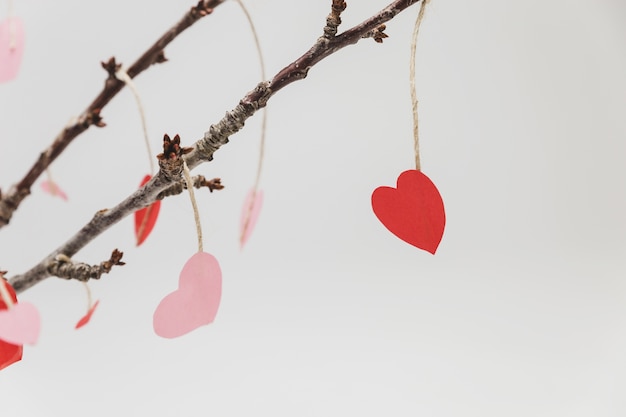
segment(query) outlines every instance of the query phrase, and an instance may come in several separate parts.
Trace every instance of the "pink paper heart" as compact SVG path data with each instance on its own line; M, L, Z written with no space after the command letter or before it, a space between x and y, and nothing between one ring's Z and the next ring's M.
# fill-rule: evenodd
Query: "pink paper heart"
M198 252L187 261L182 270L179 279L179 288L165 297L160 303L153 314L153 326L156 334L165 338L173 338L181 336L201 326L213 322L217 313L220 304L222 287L222 276L219 264L215 257L205 252Z
M255 193L253 188L248 194L242 209L240 228L240 246L243 247L251 235L259 216L263 201L263 192L259 190Z
M54 182L45 180L41 182L41 186L44 191L45 192L53 196L57 196L61 198L66 201L68 201L68 197L67 194Z
M16 17L11 17L0 22L0 83L12 80L17 76L22 59L24 47L24 34L23 25L21 19Z
M12 308L0 311L0 338L6 342L17 345L26 344L34 344L37 342L40 330L40 316L38 311L33 304L26 302L15 303Z

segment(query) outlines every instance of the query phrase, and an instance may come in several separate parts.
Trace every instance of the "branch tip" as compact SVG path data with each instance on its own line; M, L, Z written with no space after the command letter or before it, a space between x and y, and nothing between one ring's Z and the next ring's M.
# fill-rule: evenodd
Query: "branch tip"
M116 79L116 78L115 74L121 69L122 65L117 63L115 57L111 57L108 61L104 62L105 61L101 62L101 65L106 72L107 72L110 79Z
M109 259L100 263L99 265L90 265L73 261L67 256L63 254L58 254L48 266L48 271L51 275L66 279L74 279L85 282L91 279L100 279L101 275L105 273L109 273L114 266L122 266L126 264L121 261L124 253L115 248Z
M383 43L384 39L389 37L388 35L383 32L387 29L385 24L381 24L381 25L374 29L370 31L369 31L362 36L364 38L373 38L376 43Z

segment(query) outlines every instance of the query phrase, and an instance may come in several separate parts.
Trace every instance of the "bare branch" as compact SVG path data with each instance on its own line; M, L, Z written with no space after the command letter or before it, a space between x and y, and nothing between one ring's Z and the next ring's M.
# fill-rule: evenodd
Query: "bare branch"
M258 110L266 105L269 98L282 88L297 80L305 78L309 69L321 60L347 46L356 43L367 33L393 18L399 13L412 5L417 4L418 0L396 0L375 15L356 26L329 40L322 36L316 42L305 54L279 72L270 82L262 82L253 90L246 95L234 109L230 111L217 123L211 126L202 139L197 141L192 150L184 158L190 169L202 163L213 159L213 153L229 140L230 136L243 128L245 121ZM113 208L99 211L91 220L68 241L27 272L13 277L10 281L16 292L21 292L50 276L48 266L59 253L71 257L100 234L125 217L152 203L158 195L180 180L178 165L182 165L180 156L189 148L180 148L180 138L164 142L164 152L161 156L159 164L162 169L150 181Z
M6 193L0 197L0 228L8 224L14 212L28 195L33 184L46 169L66 148L76 137L85 131L92 125L100 127L105 126L100 116L102 110L122 89L126 84L118 79L110 72L120 65L112 58L102 65L109 75L101 92L76 120L75 122L65 127L56 137L51 145L41 153L37 160L22 180L8 189ZM131 65L127 72L131 79L135 77L153 64L165 62L164 48L181 33L200 19L212 12L214 8L227 0L201 0L190 9L179 22L174 25Z
M194 188L201 189L199 188L207 187L211 193L215 190L220 190L225 187L221 184L221 178L214 178L208 181L203 175L199 175L192 177ZM170 186L165 190L158 194L156 198L160 200L166 197L172 196L180 194L187 189L186 181L181 178L180 180Z
M341 23L341 19L340 14L346 9L347 5L344 0L332 0L331 12L327 18L326 25L324 29L324 34L323 36L327 39L331 39L336 36L337 30L338 32L338 27Z
M126 264L122 261L123 253L116 249L112 253L110 259L102 262L98 265L91 265L84 263L73 262L69 257L63 254L57 255L53 261L48 266L48 272L53 276L66 279L74 279L85 282L91 279L99 279L103 273L109 273L113 266L121 266Z

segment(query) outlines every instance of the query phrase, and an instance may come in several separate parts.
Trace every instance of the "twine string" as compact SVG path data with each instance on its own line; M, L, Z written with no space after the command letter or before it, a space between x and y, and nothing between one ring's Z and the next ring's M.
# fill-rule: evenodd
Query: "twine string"
M146 148L148 155L150 167L150 172L152 176L155 171L153 158L152 155L153 155L150 144L147 127L144 109L141 100L138 90L135 85L131 78L128 74L124 69L120 68L115 74L116 78L125 83L131 90L136 102L140 115L144 137Z
M266 129L267 121L267 110L265 106L262 110L262 115L261 134L260 145L255 182L253 188L253 194L250 199L249 206L245 208L246 212L245 218L240 236L240 243L242 243L250 224L254 205L257 198L263 166L265 150ZM259 38L251 16L249 13L242 0L236 0L236 1L242 10L247 20L255 42L259 61L261 76L262 81L266 79L265 65Z
M417 18L414 25L411 43L410 66L410 86L413 120L413 130L414 144L415 162L416 170L421 171L421 166L419 144L418 113L418 103L415 83L415 63L417 39L421 23L423 19L426 5L431 0L422 0Z
M193 181L191 177L190 171L186 163L183 160L183 172L192 205L196 227L198 248L198 252L203 252L203 247L202 230L200 220L199 212L196 201L194 192Z
M8 14L9 34L9 47L10 51L14 51L17 47L17 31L16 24L13 17L13 0L8 0L8 11L7 16Z

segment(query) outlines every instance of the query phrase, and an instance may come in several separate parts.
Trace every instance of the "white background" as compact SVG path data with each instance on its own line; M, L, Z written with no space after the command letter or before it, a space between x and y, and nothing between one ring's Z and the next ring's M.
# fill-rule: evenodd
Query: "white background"
M243 199L254 181L259 140L259 114L196 173L222 178L227 188L219 193L198 193L207 250L220 260L224 278L222 304L215 323L172 341L154 335L151 316L160 299L176 288L180 269L197 248L190 202L186 195L165 200L155 232L141 248L135 248L132 221L128 217L74 257L95 264L107 258L114 247L124 251L127 264L90 286L100 305L90 324L77 332L72 327L85 311L85 291L82 284L51 278L23 293L20 299L37 304L43 319L39 344L25 347L23 360L0 372L0 415L7 416L213 415L218 416L626 416L626 164L626 5L621 0L432 1L418 41L417 80L420 110L423 171L437 184L446 204L448 222L443 240L435 257L395 238L379 223L370 209L370 193L380 185L394 186L398 174L413 167L408 71L410 35L418 7L409 9L387 25L390 37L381 46L368 39L331 57L312 69L308 78L279 92L269 103L266 159L262 182L266 200L257 228L243 252L237 247L238 225ZM18 79L0 86L0 186L5 189L18 180L72 116L78 115L100 91L105 75L99 63L113 55L128 66L194 2L15 0L15 14L23 19L26 33L25 55ZM0 231L0 267L11 275L24 272L76 232L98 210L114 205L135 189L148 167L137 108L127 88L103 110L106 129L89 128L52 166L53 177L70 196L69 203L41 193L39 180L8 226ZM165 133L180 134L187 145L195 141L261 79L253 40L242 11L231 1L184 33L165 51L170 62L150 68L136 79L145 107L155 154ZM270 76L306 51L320 35L331 1L250 0L246 2L256 22ZM385 1L352 1L343 16L345 30L387 5ZM6 16L6 0L0 2L0 15Z

